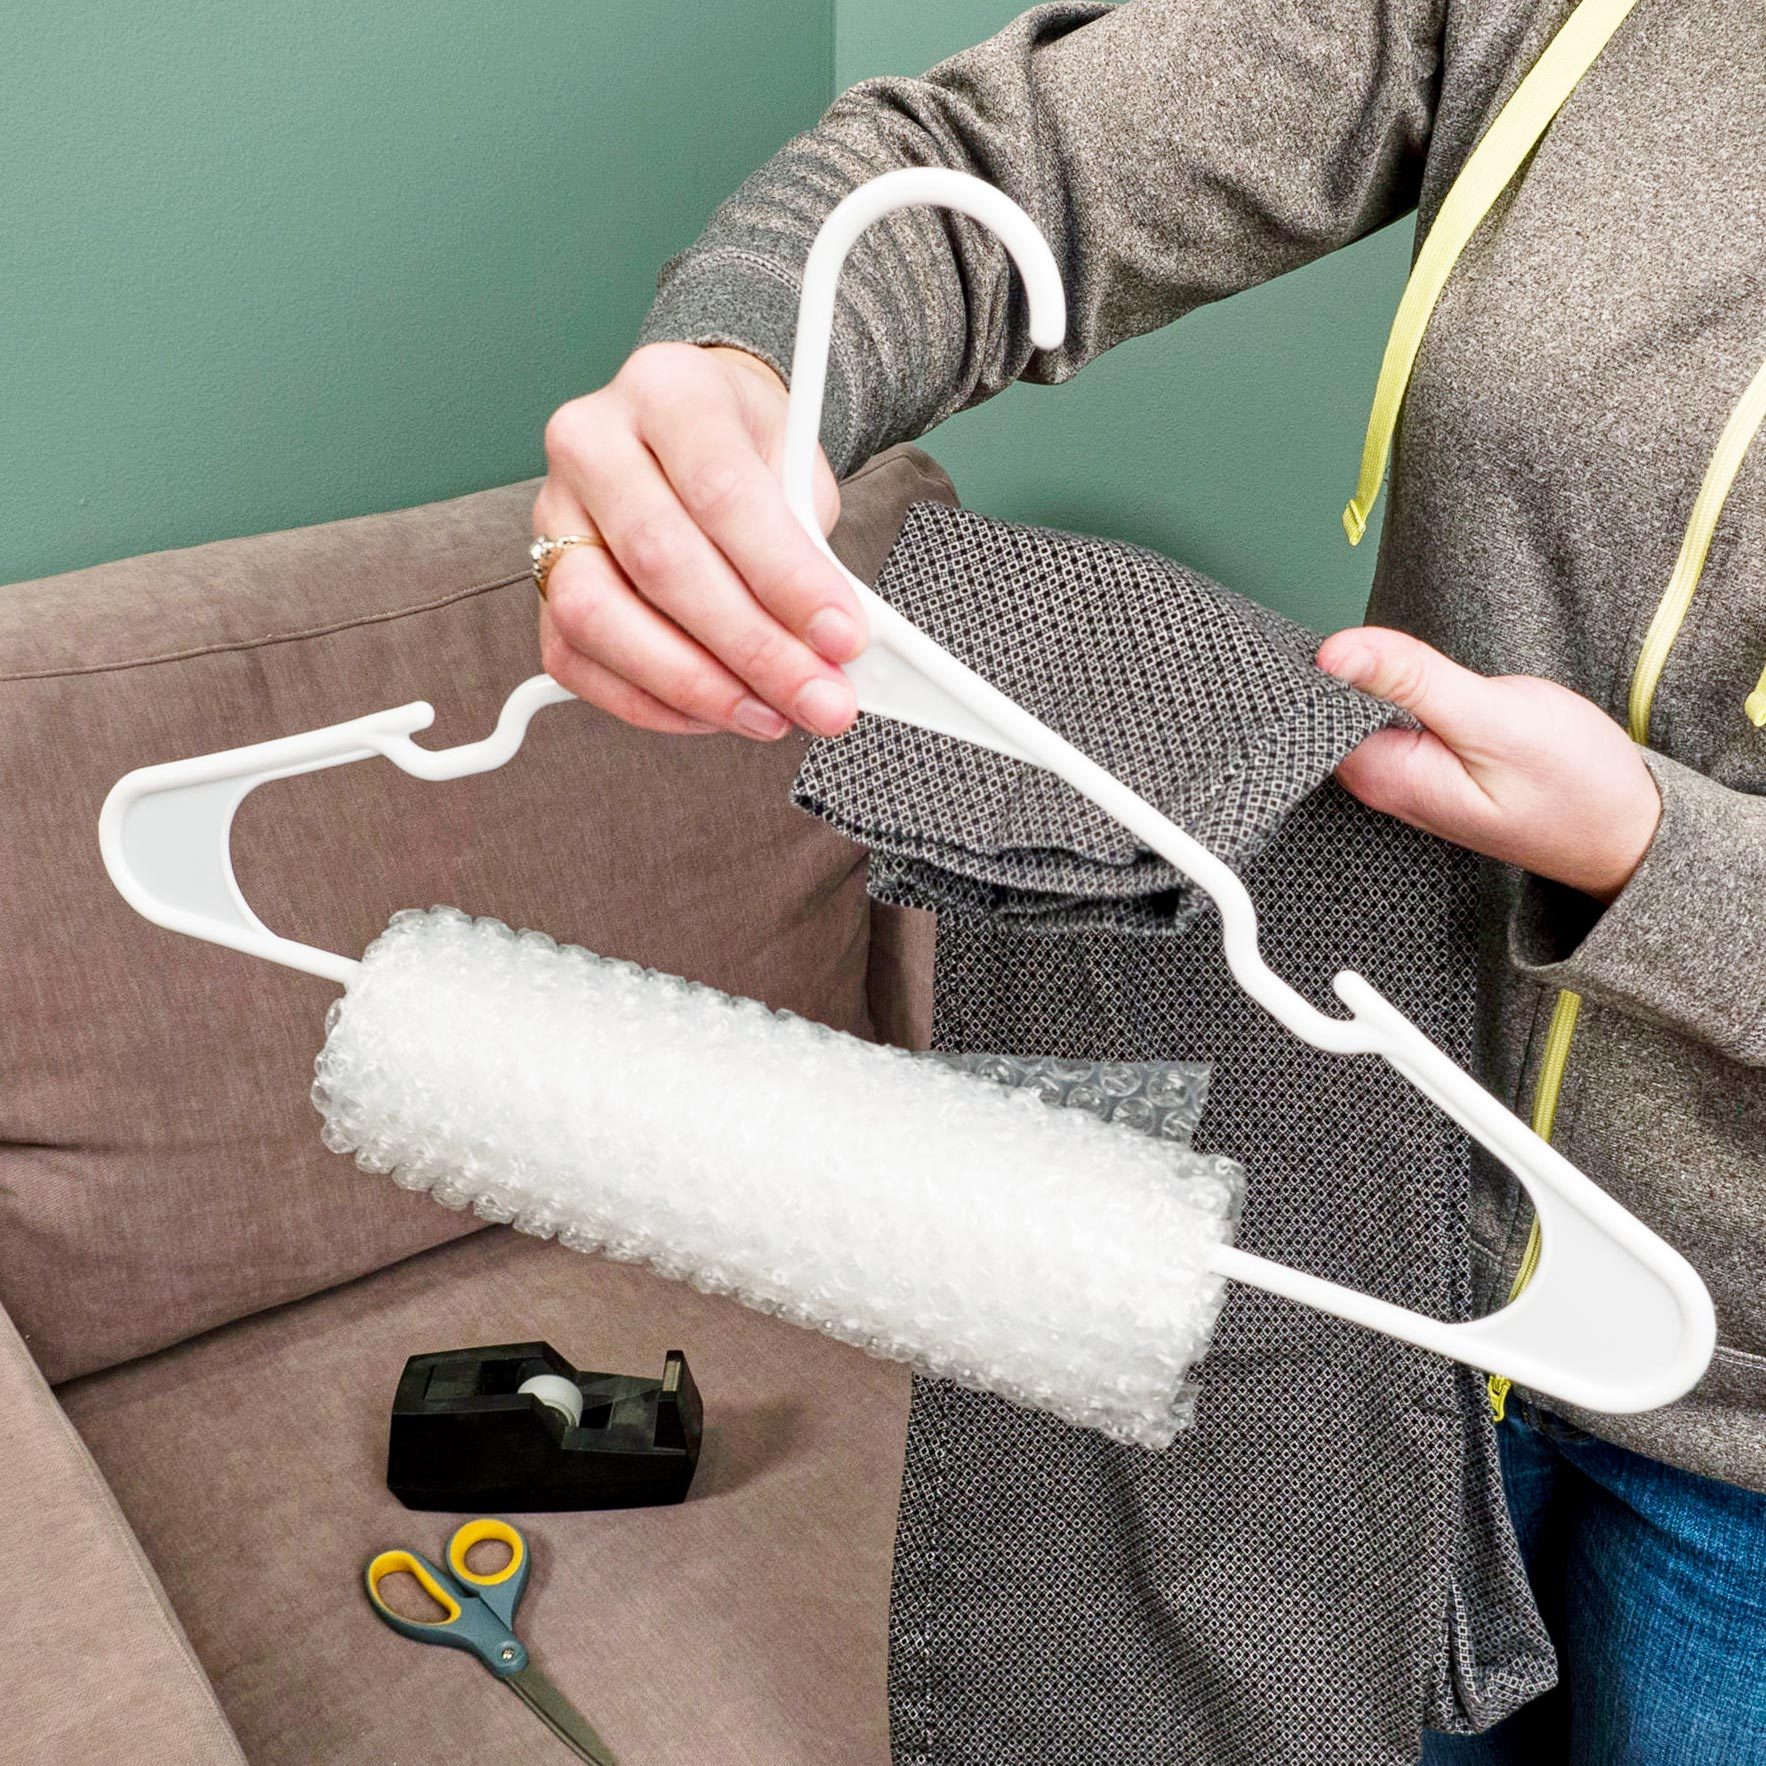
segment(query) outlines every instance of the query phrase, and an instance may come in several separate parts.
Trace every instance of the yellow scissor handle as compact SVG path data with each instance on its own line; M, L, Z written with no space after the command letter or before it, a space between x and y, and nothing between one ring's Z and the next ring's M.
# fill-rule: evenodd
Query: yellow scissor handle
M502 1520L488 1517L469 1521L461 1525L449 1539L446 1554L449 1570L462 1581L481 1588L498 1586L516 1577L525 1570L527 1551L525 1539L517 1529ZM507 1563L493 1573L483 1574L473 1571L466 1562L467 1554L473 1546L486 1541L500 1542L508 1547L511 1554Z
M454 1624L461 1618L461 1608L458 1602L436 1578L425 1561L407 1549L395 1548L380 1552L369 1562L365 1574L366 1587L371 1600L383 1617L397 1629L437 1629ZM394 1612L379 1595L379 1583L388 1576L400 1572L410 1573L432 1599L444 1610L445 1618L433 1621L408 1619Z

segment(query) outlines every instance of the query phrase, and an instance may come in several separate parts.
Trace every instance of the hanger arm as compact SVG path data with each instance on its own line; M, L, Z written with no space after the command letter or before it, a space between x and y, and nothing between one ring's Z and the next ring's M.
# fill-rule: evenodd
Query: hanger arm
M99 830L102 859L115 886L137 912L163 927L347 985L360 965L356 960L281 937L264 926L238 887L231 856L231 828L238 806L251 791L269 781L382 755L413 776L429 780L455 778L501 766L520 746L533 715L544 706L573 697L545 675L535 675L512 691L490 736L440 750L420 748L410 737L433 723L433 707L420 701L289 737L137 769L113 785L101 810Z

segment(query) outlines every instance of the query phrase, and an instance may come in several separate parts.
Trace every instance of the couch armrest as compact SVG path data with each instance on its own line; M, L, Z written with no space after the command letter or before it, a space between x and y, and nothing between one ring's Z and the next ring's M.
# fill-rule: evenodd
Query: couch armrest
M11 1597L0 1606L0 1749L7 1758L53 1766L111 1758L146 1766L241 1766L245 1758L153 1570L86 1447L57 1402L10 1319L0 1310L0 1558L7 1566Z

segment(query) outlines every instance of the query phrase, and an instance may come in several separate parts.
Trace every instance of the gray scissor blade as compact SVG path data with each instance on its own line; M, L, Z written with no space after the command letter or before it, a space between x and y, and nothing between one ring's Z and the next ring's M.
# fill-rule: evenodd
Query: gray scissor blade
M506 1682L578 1757L594 1766L618 1766L615 1757L590 1724L564 1697L539 1669L531 1665L508 1677Z

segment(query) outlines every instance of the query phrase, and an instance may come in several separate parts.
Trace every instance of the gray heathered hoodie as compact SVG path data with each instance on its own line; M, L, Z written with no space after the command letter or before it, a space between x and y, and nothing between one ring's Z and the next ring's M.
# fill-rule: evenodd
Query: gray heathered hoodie
M837 317L823 439L838 472L1022 378L1059 382L1107 347L1344 245L1416 207L1423 232L1468 152L1571 8L1565 0L1156 0L1060 0L920 78L866 81L740 187L695 246L667 265L643 338L738 343L788 371L799 269L816 226L842 194L876 173L909 163L955 166L995 181L1027 208L1055 246L1073 315L1061 350L1034 351L1004 251L976 226L935 211L907 211L872 229L849 260ZM1458 262L1420 351L1400 430L1370 620L1410 630L1479 672L1542 674L1585 694L1622 721L1641 638L1666 588L1690 509L1719 431L1766 353L1766 19L1757 0L1640 0ZM1611 1441L1766 1491L1766 735L1742 711L1766 656L1766 444L1741 470L1654 703L1648 760L1664 799L1661 826L1639 871L1610 908L1492 865L1486 875L1482 1078L1526 1115L1558 988L1585 996L1554 1125L1556 1145L1693 1261L1715 1294L1722 1342L1708 1376L1681 1404L1636 1418L1575 1417ZM1519 1262L1528 1217L1512 1182L1486 1170L1472 1218L1485 1301L1500 1301Z

